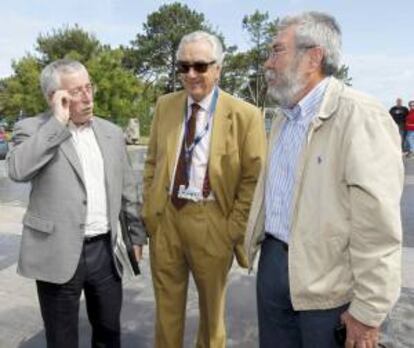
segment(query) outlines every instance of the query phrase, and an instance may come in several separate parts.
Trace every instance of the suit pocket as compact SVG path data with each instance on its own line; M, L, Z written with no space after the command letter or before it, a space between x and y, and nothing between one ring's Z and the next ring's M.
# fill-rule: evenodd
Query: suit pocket
M53 232L54 228L54 223L50 221L34 216L30 215L31 214L26 213L23 219L23 225L28 227L34 230L49 234Z

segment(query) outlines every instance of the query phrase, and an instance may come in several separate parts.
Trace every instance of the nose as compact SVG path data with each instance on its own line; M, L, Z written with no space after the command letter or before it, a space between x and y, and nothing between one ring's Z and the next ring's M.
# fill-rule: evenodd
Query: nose
M273 61L271 57L268 57L264 64L265 69L269 69L272 68L273 65L272 64Z
M82 90L82 95L81 93L82 99L82 101L89 102L93 100L93 92L89 91L85 89L86 90Z
M194 68L195 67L190 67L188 72L187 75L188 77L193 78L197 76L198 76L198 74Z
M87 105L91 104L93 100L93 95L89 93L82 93L81 99L81 103Z

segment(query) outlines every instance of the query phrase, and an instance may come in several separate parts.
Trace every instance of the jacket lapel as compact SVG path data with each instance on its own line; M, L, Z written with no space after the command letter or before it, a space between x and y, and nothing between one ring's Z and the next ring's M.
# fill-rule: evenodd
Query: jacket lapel
M179 146L182 141L182 133L186 101L186 93L182 91L177 97L175 101L171 103L171 107L168 111L168 118L164 118L165 120L165 126L169 128L167 139L167 150L168 172L168 177L172 178L174 172L175 164L178 158L179 152L180 151Z
M232 121L230 111L223 97L223 93L224 92L220 91L217 104L215 113L213 118L213 122L211 138L210 151L210 164L214 161L219 160L222 155L231 152L231 148L233 144L229 140L229 136L231 135Z
M78 156L76 150L72 141L72 137L70 137L60 145L61 150L64 154L83 184L85 186L84 178L83 173L82 167Z
M107 132L100 122L100 120L95 117L92 123L92 127L103 158L104 166L105 185L107 190L107 194L110 194L109 186L113 181L112 172L113 174L112 166L114 162L114 158L115 157L111 156L112 150L112 137L111 133Z
M213 118L213 122L210 146L209 162L208 165L210 184L217 200L223 212L227 212L231 202L227 202L226 187L224 186L225 180L219 180L220 176L224 174L221 171L222 166L221 165L222 157L236 150L235 145L232 141L235 137L234 130L232 126L231 110L226 102L226 100L224 92L220 91L215 113Z

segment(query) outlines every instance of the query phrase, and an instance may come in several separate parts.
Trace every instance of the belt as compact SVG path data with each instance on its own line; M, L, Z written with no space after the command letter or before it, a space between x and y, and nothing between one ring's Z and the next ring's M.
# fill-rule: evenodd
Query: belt
M110 234L109 231L106 233L100 234L93 236L85 236L84 239L84 243L90 243L105 239L109 238Z
M265 237L273 240L279 243L283 248L287 253L289 248L289 247L287 243L277 238L271 234L266 232L265 235Z

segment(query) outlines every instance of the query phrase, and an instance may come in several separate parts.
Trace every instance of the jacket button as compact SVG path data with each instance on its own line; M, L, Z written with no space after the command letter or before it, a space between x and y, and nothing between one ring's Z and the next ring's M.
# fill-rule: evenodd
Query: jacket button
M85 198L82 202L83 205L86 205L87 204L87 200Z

